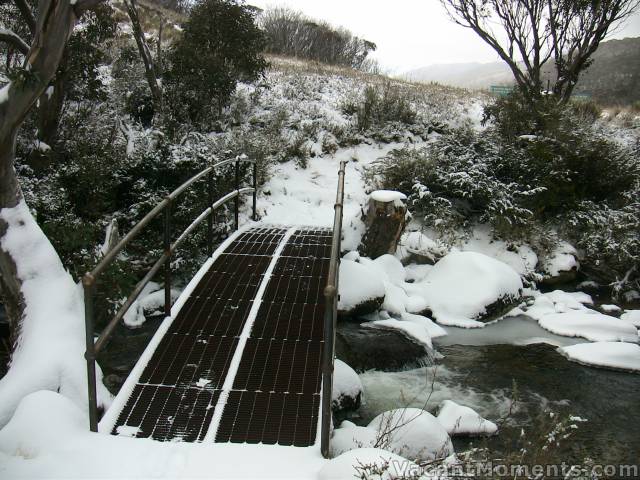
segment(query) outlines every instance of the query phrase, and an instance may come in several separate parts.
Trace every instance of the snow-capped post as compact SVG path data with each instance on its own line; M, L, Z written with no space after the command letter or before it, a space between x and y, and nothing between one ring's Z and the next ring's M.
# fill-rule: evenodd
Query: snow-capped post
M385 254L394 254L405 227L407 209L405 203L407 196L400 192L385 190L378 190L370 194L368 209L365 218L366 231L358 249L361 254L370 258L376 258Z

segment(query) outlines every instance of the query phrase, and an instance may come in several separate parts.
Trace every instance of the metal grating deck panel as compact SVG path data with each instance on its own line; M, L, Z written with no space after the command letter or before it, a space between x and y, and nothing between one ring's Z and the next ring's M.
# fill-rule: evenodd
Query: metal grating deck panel
M274 253L286 230L280 228L257 228L241 234L215 261L188 298L165 334L139 378L138 382L119 415L111 433L123 432L162 441L202 441L207 431L234 353L238 344L238 337L243 328L253 301L271 259L264 252ZM243 253L230 253L231 250Z
M287 229L271 227L257 227L238 235L216 259L194 289L172 323L147 364L118 418L112 432L151 438L162 441L203 441L212 424L216 408L224 409L216 416L215 442L278 444L292 446L309 446L315 444L320 403L321 369L324 305L323 290L327 280L332 231L324 229L297 230L279 250ZM234 354L240 361L235 377L227 379ZM275 262L261 297L257 298L271 263ZM259 305L250 322L245 325L254 305Z
M268 282L238 369L216 436L216 442L257 443L302 446L312 446L316 439L320 399L324 304L323 291L327 281L331 243L331 231L319 230L300 230L290 237L275 265Z

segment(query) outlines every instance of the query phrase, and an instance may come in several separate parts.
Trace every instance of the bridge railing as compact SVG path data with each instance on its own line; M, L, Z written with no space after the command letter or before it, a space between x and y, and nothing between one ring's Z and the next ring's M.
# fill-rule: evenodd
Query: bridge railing
M213 254L213 215L216 209L233 199L235 203L234 208L234 224L237 231L239 224L239 195L253 193L252 217L256 221L257 167L255 161L243 156L235 158L218 162L192 177L168 195L160 202L117 243L101 260L92 271L85 274L82 280L84 291L86 342L85 357L87 364L89 414L91 431L97 432L98 421L97 404L96 370L95 365L97 356L108 342L118 324L139 296L144 288L159 271L164 267L164 312L168 317L171 312L171 264L172 255L184 241L203 221L207 218L207 255ZM164 212L164 253L153 265L146 275L138 283L130 295L94 342L94 291L97 280L100 276L118 256L123 249L154 219ZM172 206L175 200L191 186L206 177L208 182L208 207L171 243ZM213 199L215 169L235 162L235 189L218 200ZM252 187L240 188L240 174L239 165L244 162L253 164Z
M339 272L342 232L344 189L344 182L346 162L342 161L340 165L336 198L330 263L327 284L324 291L325 302L323 355L322 372L322 400L321 423L321 454L328 459L330 452L330 442L332 415L332 401L335 343L335 335L337 315Z

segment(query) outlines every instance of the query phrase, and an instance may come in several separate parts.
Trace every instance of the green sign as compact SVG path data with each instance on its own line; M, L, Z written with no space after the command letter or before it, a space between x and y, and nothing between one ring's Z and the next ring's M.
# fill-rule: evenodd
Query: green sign
M508 96L514 89L514 87L512 86L490 86L490 90L491 94L502 97Z

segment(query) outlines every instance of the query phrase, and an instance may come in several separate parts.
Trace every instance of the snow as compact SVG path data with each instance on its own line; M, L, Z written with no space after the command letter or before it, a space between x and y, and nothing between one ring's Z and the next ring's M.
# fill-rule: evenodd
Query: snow
M497 425L490 421L483 418L474 410L466 406L460 405L450 400L445 400L440 407L437 419L450 435L493 435L497 433L498 429Z
M81 287L75 283L63 266L56 252L33 218L26 204L23 200L14 208L0 210L0 216L8 225L8 230L2 238L2 249L10 254L16 263L17 275L22 280L22 292L26 303L19 342L14 352L8 373L0 381L0 427L8 422L21 399L38 390L58 391L70 399L83 409L87 409L87 385L85 351L84 305ZM107 407L111 401L111 396L102 383L102 371L97 367L98 404Z
M368 480L390 480L406 478L405 473L407 469L415 471L416 465L399 456L381 449L371 448L363 448L349 451L331 460L322 468L317 477L318 480L344 480L358 478L365 478ZM376 466L375 470L384 470L383 474L379 475L372 472L366 473L363 467L368 465Z
M85 480L91 478L130 479L261 478L307 480L315 479L318 471L328 462L323 459L317 446L300 448L285 447L274 445L221 444L173 442L159 442L148 439L126 437L132 432L125 430L118 436L89 432L85 413L64 396L52 392L40 391L24 398L12 419L0 433L0 477L13 480L53 478ZM286 457L286 468L282 463Z
M640 346L632 343L614 342L597 342L581 344L560 348L559 352L566 356L570 360L587 365L607 368L636 371L640 373Z
M51 147L47 144L44 142L38 140L34 140L32 144L34 149L44 154L50 151Z
M309 158L307 168L303 169L291 161L273 167L271 176L261 190L267 194L258 196L258 208L263 222L274 224L290 224L329 226L333 224L334 214L333 208L338 182L338 173L340 161L347 160L345 179L344 224L347 228L353 221L356 234L363 230L357 219L361 215L362 205L367 204L368 198L365 192L365 184L361 174L366 166L386 155L389 151L403 147L402 143L367 145L363 144L350 148L340 149L335 154ZM355 250L359 241L356 235L352 235L342 247L347 250Z
M149 315L161 311L164 306L165 295L164 290L160 285L154 282L149 282L143 289L139 297L131 306L124 316L123 321L126 326L130 328L139 328L146 320L145 314ZM172 288L170 293L172 302L179 297L181 291Z
M640 328L640 310L625 310L625 312L621 315L620 319L624 321L630 322L630 323L639 328Z
M613 304L602 304L601 306L600 304L600 309L607 313L618 312L622 311L620 310L622 309L618 306Z
M351 422L347 421L343 421L338 428L333 431L330 444L332 457L336 457L348 451L360 448L371 448L375 447L378 439L378 434L377 430L367 427L357 426Z
M393 202L397 206L402 206L404 201L408 200L407 199L406 195L402 193L397 191L385 190L378 190L370 193L370 198L375 201L385 203L389 203Z
M572 337L581 337L591 341L598 342L619 341L637 343L639 339L637 329L628 322L590 310L573 310L568 312L544 315L538 321L542 327L556 334Z
M527 316L536 320L539 320L545 316L558 313L563 313L575 310L590 312L595 312L589 309L584 305L593 305L593 300L588 294L581 292L566 292L557 290L544 294L534 290L530 290L526 293L534 297L533 303L525 307L523 313Z
M370 270L361 264L354 261L342 259L340 264L339 273L339 295L338 309L342 311L349 311L366 302L385 296L385 289L384 284L380 278L370 274Z
M334 362L333 388L332 397L334 404L342 397L346 396L354 399L363 393L363 387L358 375L351 367L341 360L337 359Z
M426 235L417 231L404 233L399 243L396 256L403 260L410 257L413 254L429 259L433 264L438 259L444 256L448 251L446 247L439 242L433 240Z
M9 89L11 85L11 83L9 83L1 88L0 91L0 104L1 104L8 101L9 97Z
M375 328L396 330L402 333L410 339L414 341L428 349L432 349L432 343L431 338L425 328L415 323L393 319L388 319L386 320L379 320L362 324L362 326L369 328Z
M493 238L490 228L486 226L478 226L473 229L471 236L464 241L460 246L460 250L480 253L500 261L508 265L522 277L527 277L534 273L538 262L538 256L528 245L518 244L510 244L504 241Z
M424 281L417 284L413 287L423 295L433 313L434 318L441 324L468 328L483 327L484 323L477 321L478 317L486 312L486 307L502 298L507 296L518 298L523 287L521 279L517 272L504 263L479 253L453 251L442 259L433 267Z
M555 305L561 304L568 309L582 309L584 305L593 305L593 300L591 296L583 292L567 292L560 290L555 290L544 295L549 299L554 302Z
M454 452L450 437L444 428L433 415L426 411L418 408L401 408L382 413L373 419L367 427L377 429L382 439L379 443L384 448L410 459L430 460L447 457Z
M553 277L557 276L561 273L570 271L573 269L579 269L580 265L577 259L577 252L575 248L566 242L561 242L548 257L544 258L541 264L542 270L547 274Z

